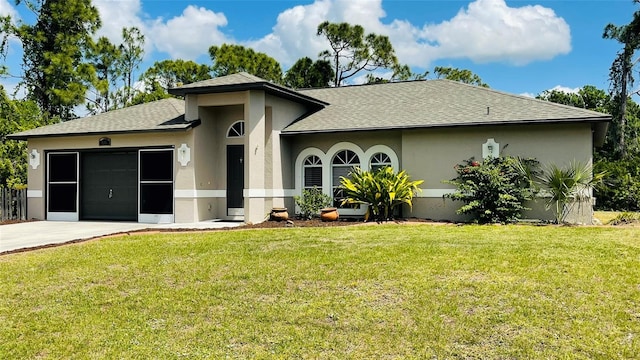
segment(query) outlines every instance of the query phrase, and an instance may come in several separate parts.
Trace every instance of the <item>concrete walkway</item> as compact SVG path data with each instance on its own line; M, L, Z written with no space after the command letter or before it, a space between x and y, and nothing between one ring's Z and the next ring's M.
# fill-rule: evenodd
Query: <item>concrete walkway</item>
M0 225L0 254L6 252L29 248L58 244L116 234L148 229L152 230L175 229L192 229L203 230L236 227L244 224L239 222L227 222L212 220L195 223L165 224L146 224L126 222L104 222L86 221L74 222L52 221L38 221L4 225Z

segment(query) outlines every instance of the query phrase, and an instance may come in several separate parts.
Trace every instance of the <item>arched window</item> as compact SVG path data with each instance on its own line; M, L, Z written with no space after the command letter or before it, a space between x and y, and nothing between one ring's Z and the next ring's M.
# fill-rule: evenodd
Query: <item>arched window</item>
M381 152L378 152L373 155L370 160L370 169L374 172L383 167L390 166L392 166L392 162L390 157L386 154Z
M339 188L341 183L340 181L340 177L347 177L353 168L360 166L360 160L357 154L350 150L339 150L334 156L332 160L332 184L334 207L342 207L341 203L344 197L343 191Z
M244 121L240 120L241 121L237 121L230 126L227 135L228 138L237 137L243 137L245 133L244 125Z
M310 189L314 187L318 187L321 191L322 187L322 161L318 156L314 155L310 155L304 160L303 165L303 189Z

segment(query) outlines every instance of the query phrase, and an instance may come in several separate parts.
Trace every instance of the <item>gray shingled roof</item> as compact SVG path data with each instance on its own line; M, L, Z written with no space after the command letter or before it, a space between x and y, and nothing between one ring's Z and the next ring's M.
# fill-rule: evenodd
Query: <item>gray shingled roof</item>
M308 114L286 128L282 134L388 129L463 126L498 124L549 123L568 122L590 122L600 124L595 127L599 140L603 139L606 123L611 119L609 115L582 109L445 80L416 81L295 91L246 73L239 73L186 85L169 91L181 95L257 89L306 104L309 110ZM26 139L31 137L79 135L96 133L150 132L185 129L195 126L200 122L185 122L184 117L184 101L172 98L144 104L10 135L13 139Z
M304 94L329 103L325 108L294 123L285 129L282 133L306 133L401 128L410 128L494 124L509 124L582 121L593 122L605 122L610 120L610 116L597 112L506 93L447 80L427 80L321 89L299 90Z
M327 104L319 100L308 96L287 87L276 84L269 81L244 72L229 75L192 83L169 89L168 92L174 95L184 96L190 94L201 94L220 93L238 91L257 90L261 90L273 95L300 103L316 110Z
M181 86L175 89L190 89L208 87L214 87L230 85L250 84L268 82L267 80L261 78L251 74L244 72L240 72L242 73L237 73L226 76L223 76L188 84Z
M9 138L18 139L25 139L35 137L96 134L142 132L176 131L185 129L197 125L197 122L188 122L184 120L185 105L183 100L172 98L152 102L111 111L96 115L46 126L10 135Z

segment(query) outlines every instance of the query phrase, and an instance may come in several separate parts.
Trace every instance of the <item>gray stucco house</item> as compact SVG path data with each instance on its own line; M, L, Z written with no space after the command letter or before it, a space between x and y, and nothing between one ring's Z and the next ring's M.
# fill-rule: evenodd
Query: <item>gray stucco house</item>
M332 197L340 176L346 176L353 165L366 169L382 165L407 170L413 179L426 180L411 213L404 215L434 219L461 220L454 212L460 206L442 197L453 189L441 181L455 177L454 165L471 157L497 156L502 148L506 154L537 158L542 163L592 162L592 149L602 144L610 117L604 114L445 80L417 81L306 90L293 90L245 73L239 73L170 89L171 94L183 96L185 100L167 99L13 134L10 138L29 140L28 209L30 218L54 220L118 220L148 222L191 222L213 219L238 220L255 223L265 220L272 207L294 208L293 196L300 194L304 188L317 186ZM527 216L552 219L540 201ZM341 215L361 215L365 209L340 209ZM593 212L588 206L579 216L590 221Z

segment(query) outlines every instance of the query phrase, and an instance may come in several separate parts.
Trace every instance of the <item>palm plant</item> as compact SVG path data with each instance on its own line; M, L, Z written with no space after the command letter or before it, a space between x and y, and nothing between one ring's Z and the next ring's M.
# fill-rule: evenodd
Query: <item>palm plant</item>
M422 184L424 180L411 181L409 177L404 170L396 174L392 168L387 166L374 171L364 171L356 166L350 174L350 178L341 177L341 186L344 190L345 198L341 204L361 204L368 205L365 217L365 221L372 217L379 221L385 221L392 217L395 209L405 203L412 208L412 200L416 193L421 190L418 186Z
M604 178L604 173L592 174L592 166L589 164L583 164L577 161L572 161L567 168L561 168L554 164L550 164L543 167L542 173L538 176L537 181L549 195L546 206L548 210L555 205L556 223L562 223L575 205L591 197L592 188Z

